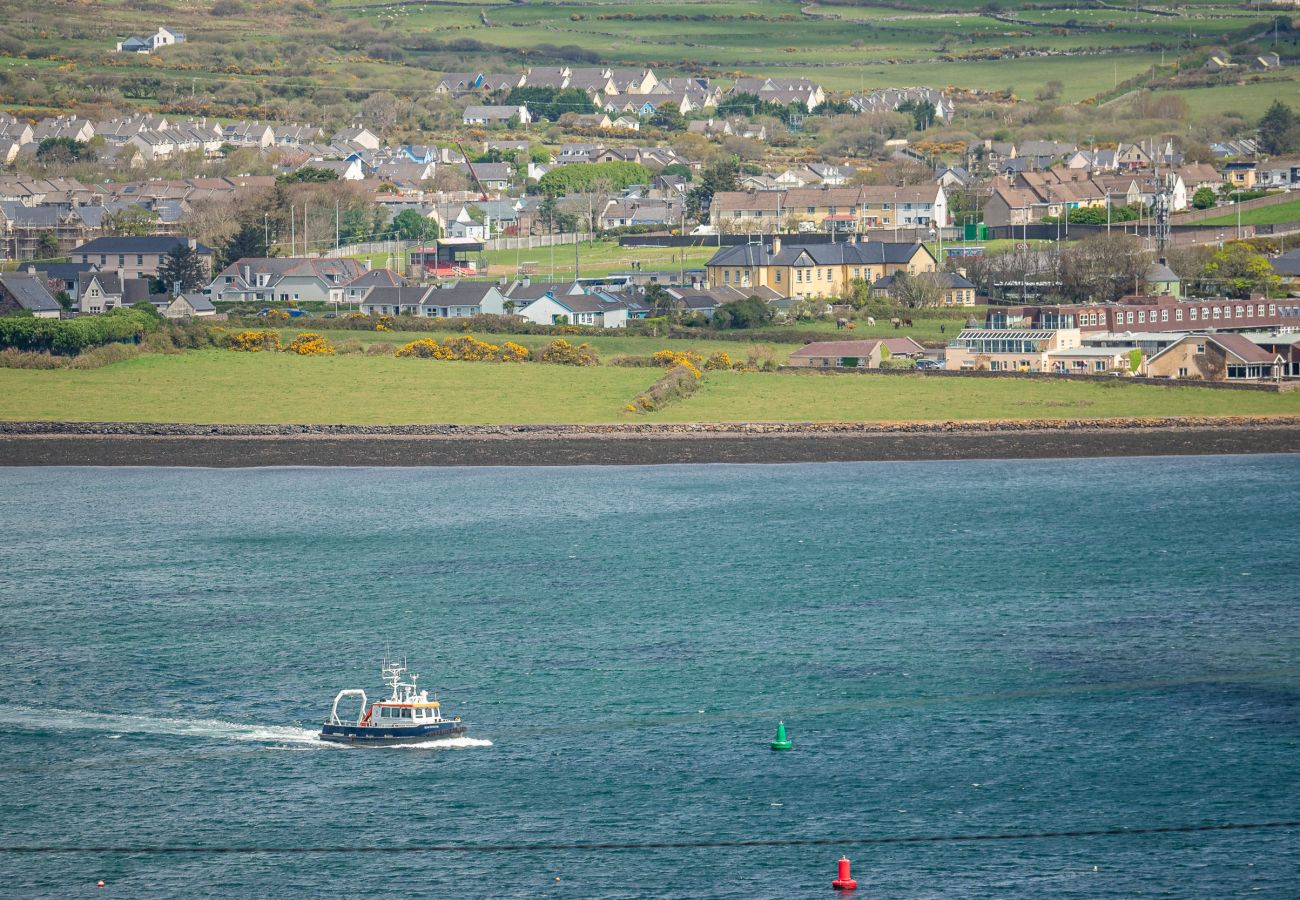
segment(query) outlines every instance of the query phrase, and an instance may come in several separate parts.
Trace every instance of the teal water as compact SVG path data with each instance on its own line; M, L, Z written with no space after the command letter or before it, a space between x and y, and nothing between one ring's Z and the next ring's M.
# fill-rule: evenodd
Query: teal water
M1296 599L1300 457L552 469L268 470L0 469L0 841L5 845L367 846L880 837L1300 819L1300 600ZM375 855L162 856L157 854L0 856L4 894L29 897L82 893L103 877L107 896L322 896L826 897L841 848L852 857L863 897L1296 897L1300 830L1278 830L941 844ZM373 698L386 643L471 724L473 740L432 748L353 751L319 747L311 738L338 688L364 686ZM779 717L786 719L796 750L776 755L766 748Z

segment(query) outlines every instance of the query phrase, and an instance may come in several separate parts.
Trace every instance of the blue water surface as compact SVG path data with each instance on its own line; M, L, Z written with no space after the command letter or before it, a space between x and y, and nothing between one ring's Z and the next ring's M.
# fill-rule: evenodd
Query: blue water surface
M297 848L854 838L1100 829L1300 819L1300 611L1297 587L1300 456L1267 457L532 469L0 469L0 838L5 846L256 847ZM852 857L863 897L1296 897L1300 829L985 842L728 848L199 855L92 853L2 855L3 893L24 897L81 894L104 878L106 896L794 897L827 896L841 851ZM343 751L312 739L337 689L363 686L374 698L387 645L471 725L471 740L424 748ZM796 750L782 755L767 749L778 719L786 720Z

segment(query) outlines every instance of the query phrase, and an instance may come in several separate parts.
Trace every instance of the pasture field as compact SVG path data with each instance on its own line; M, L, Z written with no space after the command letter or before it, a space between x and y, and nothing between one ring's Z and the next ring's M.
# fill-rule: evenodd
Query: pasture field
M1281 395L1110 383L896 376L709 372L695 395L644 417L627 412L624 406L662 374L659 369L452 362L354 355L313 357L206 350L174 355L149 355L93 370L0 370L0 420L133 421L200 423L328 423L332 424L681 422L775 421L916 421L1300 413L1300 391Z
M1174 59L1191 50L1261 36L1269 29L1271 11L1223 1L1187 4L1167 0L1130 8L1082 8L1066 2L992 14L980 0L950 0L909 8L899 5L826 6L794 0L708 0L702 2L615 0L594 4L575 0L392 2L321 0L317 4L222 4L222 15L213 15L210 4L146 3L135 0L51 0L37 9L23 0L0 0L0 31L24 42L25 54L0 57L0 67L35 79L54 69L62 83L83 82L120 90L143 106L189 97L236 105L272 95L302 97L328 87L354 102L383 89L413 98L429 93L431 72L473 68L497 73L565 61L573 65L652 66L663 73L699 72L724 83L738 74L810 77L836 92L916 83L1032 95L1048 81L1062 81L1064 102L1083 100L1141 73L1165 56ZM118 39L155 28L164 9L166 21L187 32L190 42L151 56L128 58L108 52ZM1194 115L1261 111L1269 96L1247 84L1234 105L1225 95L1236 87L1186 91ZM1286 81L1278 89L1296 94L1296 82ZM153 83L141 93L141 77Z
M1300 222L1300 199L1277 205L1242 211L1240 215L1240 224L1245 225L1258 225ZM1201 221L1197 224L1210 225L1235 226L1238 221L1236 212Z
M762 329L744 333L753 340L721 340L673 338L634 335L564 336L571 344L590 343L597 352L602 364L617 356L647 356L664 349L679 351L692 350L706 356L720 350L735 358L744 358L751 347L758 346L771 351L778 362L783 362L801 343L776 342L765 336ZM398 346L414 340L429 338L436 340L465 336L465 332L448 330L432 332L398 331L384 332L327 328L328 322L311 320L302 326L281 327L276 329L285 345L299 333L311 331L323 334L333 343L349 340L358 340L365 344L387 342ZM512 341L536 351L556 339L551 335L522 335L474 333L475 338L500 346L504 341ZM809 339L828 339L822 333L810 332Z
M1243 393L1202 388L1171 388L1125 383L1093 383L932 377L924 375L785 374L710 372L698 392L682 403L675 404L647 418L668 422L715 421L927 421L950 420L1108 418L1138 416L1289 414L1300 412L1300 391L1286 394Z

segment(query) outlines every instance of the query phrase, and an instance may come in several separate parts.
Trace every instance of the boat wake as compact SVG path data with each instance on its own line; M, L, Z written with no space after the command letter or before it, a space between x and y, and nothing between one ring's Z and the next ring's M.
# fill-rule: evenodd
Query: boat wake
M347 749L340 745L321 741L315 729L235 723L218 720L161 718L41 708L19 707L0 708L0 725L12 730L35 732L105 732L108 739L119 739L126 734L149 735L167 735L259 743L282 746L329 749ZM490 740L461 737L454 737L398 746L420 749L459 749L492 745Z

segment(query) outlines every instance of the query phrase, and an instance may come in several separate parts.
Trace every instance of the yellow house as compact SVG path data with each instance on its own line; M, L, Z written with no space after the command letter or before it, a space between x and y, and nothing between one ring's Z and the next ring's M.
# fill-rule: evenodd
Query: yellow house
M780 236L774 236L770 243L747 244L720 248L705 265L711 287L729 286L742 290L767 286L784 296L837 297L847 294L853 281L861 279L873 284L882 277L902 271L912 274L935 271L935 258L923 244L856 240L855 235L836 243L783 244Z

